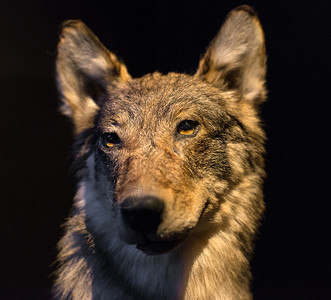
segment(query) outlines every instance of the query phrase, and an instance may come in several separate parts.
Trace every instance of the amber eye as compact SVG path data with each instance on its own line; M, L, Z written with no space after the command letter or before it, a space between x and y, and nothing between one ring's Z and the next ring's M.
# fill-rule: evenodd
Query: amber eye
M197 121L189 120L184 120L179 123L177 129L178 134L183 135L191 136L197 133L198 129L198 127L199 123Z
M117 134L113 132L111 133L104 133L102 136L102 142L103 146L107 148L111 148L117 144L121 143L120 142L120 140Z

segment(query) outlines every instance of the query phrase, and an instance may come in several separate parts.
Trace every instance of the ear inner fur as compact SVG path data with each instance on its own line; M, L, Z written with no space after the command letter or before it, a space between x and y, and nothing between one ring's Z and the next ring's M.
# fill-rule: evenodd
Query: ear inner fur
M63 103L61 109L63 113L71 117L74 123L76 134L92 126L94 117L99 108L100 97L107 92L108 85L112 82L128 82L131 78L127 71L125 65L120 62L114 54L107 50L99 40L88 28L84 23L78 20L68 20L62 24L62 32L58 48L58 53L56 65L58 89L62 97Z
M245 6L241 6L229 13L220 31L212 42L201 60L197 71L196 76L223 89L235 89L239 91L243 99L255 105L257 105L264 101L266 96L265 82L266 66L266 60L263 31L259 20L255 12L251 7Z

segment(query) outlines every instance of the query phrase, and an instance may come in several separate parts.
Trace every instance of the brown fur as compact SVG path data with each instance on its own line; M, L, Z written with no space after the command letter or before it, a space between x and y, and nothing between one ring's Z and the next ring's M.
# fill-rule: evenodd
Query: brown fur
M67 233L60 243L59 268L54 294L61 299L251 299L249 285L251 277L249 263L253 248L253 241L264 207L261 185L264 174L264 135L257 112L258 105L265 100L265 54L263 33L258 18L251 8L243 6L232 11L201 61L195 75L154 73L133 80L115 55L108 51L81 21L69 21L65 23L59 47L57 66L59 88L63 98L63 112L73 119L76 134L74 166L78 183L73 215L67 224ZM161 199L164 207L154 235L143 237L152 242L151 247L142 243L140 234L123 223L123 205L129 197L142 201L148 196ZM143 252L150 254L158 254L154 247L156 243L166 244L178 240L178 244L164 254L151 257L135 249L134 244L143 244ZM178 126L184 120L193 120L198 124L193 135L186 136L179 133ZM109 150L102 142L103 136L109 132L120 139Z

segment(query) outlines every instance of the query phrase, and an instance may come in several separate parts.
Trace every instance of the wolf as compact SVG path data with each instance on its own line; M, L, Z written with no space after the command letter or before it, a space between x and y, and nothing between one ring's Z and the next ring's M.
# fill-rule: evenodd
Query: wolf
M255 10L248 6L240 6L229 13L220 30L202 58L194 75L171 73L164 75L157 72L134 79L130 76L124 63L105 47L83 22L74 19L64 22L60 39L56 64L58 88L62 99L62 112L70 117L74 124L73 171L77 190L71 215L65 225L65 234L59 243L58 265L53 292L54 299L187 299L252 299L250 284L251 280L250 261L253 250L254 239L264 211L262 185L264 177L264 151L265 136L259 116L259 106L266 98L266 60L264 34Z

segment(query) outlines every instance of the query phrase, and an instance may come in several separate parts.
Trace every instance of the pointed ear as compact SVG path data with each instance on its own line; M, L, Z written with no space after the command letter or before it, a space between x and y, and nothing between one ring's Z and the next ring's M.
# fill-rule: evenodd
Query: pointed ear
M62 28L62 32L58 46L58 54L56 63L57 79L57 85L63 101L61 109L64 114L70 116L74 122L76 134L84 129L92 127L95 115L99 108L98 104L107 91L107 85L114 81L121 82L128 82L131 78L125 66L117 58L113 53L109 52L83 22L76 20L70 20L63 23Z
M244 5L232 10L228 15L222 27L200 62L196 76L221 88L230 89L237 89L241 94L242 98L256 105L264 101L266 96L265 82L266 66L266 60L264 38L262 27L254 10L250 7Z

